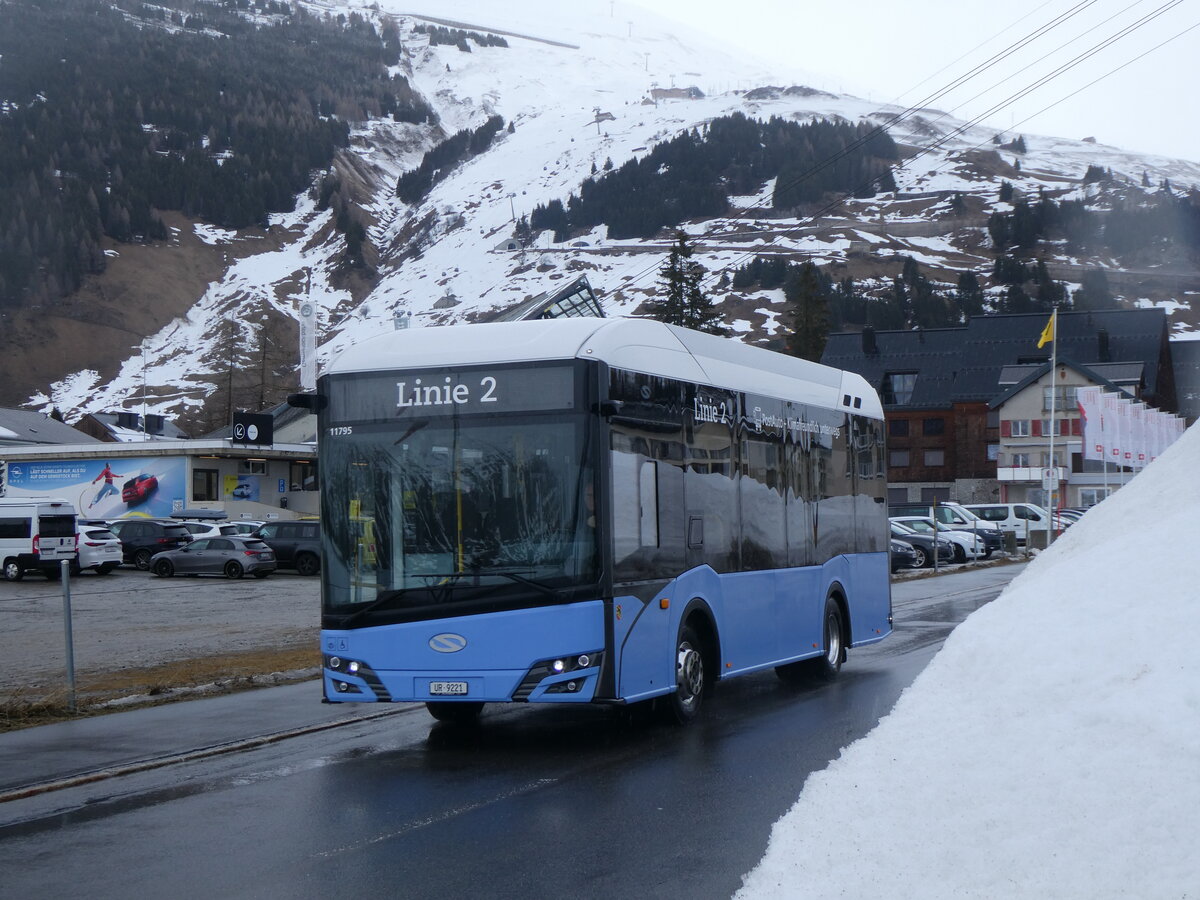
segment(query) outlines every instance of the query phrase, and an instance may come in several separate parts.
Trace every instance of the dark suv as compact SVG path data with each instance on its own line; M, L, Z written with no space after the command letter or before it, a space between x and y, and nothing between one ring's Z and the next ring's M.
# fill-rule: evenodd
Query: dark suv
M320 521L315 520L269 522L261 526L254 534L274 550L278 568L294 568L300 575L309 576L315 575L320 571L321 537Z
M123 562L132 564L140 570L149 571L151 556L163 550L178 549L192 540L191 532L181 523L176 521L141 518L126 518L113 521L108 528L121 540Z

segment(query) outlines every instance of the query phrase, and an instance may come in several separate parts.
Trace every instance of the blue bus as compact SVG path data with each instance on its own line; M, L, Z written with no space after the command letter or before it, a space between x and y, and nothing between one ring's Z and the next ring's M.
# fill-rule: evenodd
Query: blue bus
M325 698L337 702L422 701L439 721L473 720L486 702L631 704L656 699L668 717L684 724L695 717L718 680L772 668L784 679L836 677L849 649L880 641L892 631L883 416L876 392L857 375L721 338L642 319L573 318L396 331L355 345L333 361L319 379L316 395L293 400L318 409L323 540L321 641Z

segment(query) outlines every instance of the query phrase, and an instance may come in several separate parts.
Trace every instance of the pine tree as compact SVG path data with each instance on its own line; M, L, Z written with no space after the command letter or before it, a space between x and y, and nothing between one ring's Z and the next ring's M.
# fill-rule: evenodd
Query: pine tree
M726 330L720 325L721 315L704 296L700 286L705 271L703 267L693 259L694 249L683 232L679 230L666 262L659 272L662 297L651 302L650 317L665 323L713 334L724 334Z
M784 284L784 292L786 307L785 317L790 333L787 338L787 350L791 355L816 362L820 361L828 336L830 315L827 297L822 287L818 269L812 262L806 262L798 267L792 267Z
M520 248L525 249L532 243L533 237L533 231L526 216L522 215L516 223L514 227L513 236Z
M966 271L959 274L955 296L959 309L960 322L965 324L969 317L983 314L985 296L975 272Z
M1104 271L1099 269L1090 269L1084 272L1081 281L1081 286L1073 295L1074 309L1078 311L1089 311L1120 308L1112 294Z

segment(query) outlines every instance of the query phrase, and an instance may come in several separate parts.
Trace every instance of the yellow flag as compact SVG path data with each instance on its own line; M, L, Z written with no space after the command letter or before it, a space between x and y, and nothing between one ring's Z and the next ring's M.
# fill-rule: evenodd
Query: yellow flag
M1047 323L1041 334L1037 346L1039 349L1049 342L1052 342L1055 338L1055 317L1053 314Z

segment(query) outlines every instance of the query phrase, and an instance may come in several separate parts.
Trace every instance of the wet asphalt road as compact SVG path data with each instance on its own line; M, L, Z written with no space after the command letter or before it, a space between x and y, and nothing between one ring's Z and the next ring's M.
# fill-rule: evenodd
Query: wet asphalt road
M765 852L772 824L792 805L809 773L820 770L887 713L959 621L993 598L1023 566L1001 566L894 584L896 633L880 645L852 652L838 683L788 688L769 672L722 683L701 722L682 730L602 708L488 707L478 730L461 731L432 722L422 707L397 707L393 713L254 747L0 803L0 895L48 897L498 897L728 897ZM283 704L322 707L315 684L245 694L248 703L279 697L278 715L287 717ZM106 727L122 728L121 715L105 717Z

